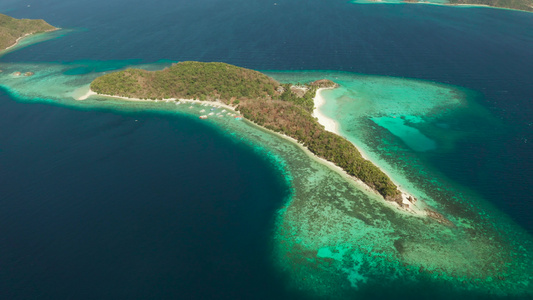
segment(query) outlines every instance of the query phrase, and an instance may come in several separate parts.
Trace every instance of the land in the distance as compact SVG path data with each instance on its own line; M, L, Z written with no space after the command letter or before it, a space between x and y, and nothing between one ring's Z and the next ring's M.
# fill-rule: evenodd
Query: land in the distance
M533 0L355 0L354 3L368 3L372 2L379 3L424 3L428 4L449 5L480 6L484 6L496 8L502 8L518 10L533 12Z
M6 15L0 13L0 51L4 50L15 45L20 39L28 35L43 32L52 31L58 29L43 20L20 19L16 19Z
M219 102L236 107L246 119L266 128L293 138L306 147L317 156L332 162L376 191L386 199L402 205L401 193L389 177L371 162L363 158L355 146L344 138L326 130L312 115L314 104L313 99L318 88L331 88L337 86L334 82L327 80L319 80L308 84L295 86L290 84L282 84L260 72L222 63L181 62L159 71L149 71L138 69L128 69L104 75L95 79L91 84L91 90L99 94L148 100L167 99L194 99Z
M494 7L513 9L533 12L533 0L448 0L450 5L478 5Z

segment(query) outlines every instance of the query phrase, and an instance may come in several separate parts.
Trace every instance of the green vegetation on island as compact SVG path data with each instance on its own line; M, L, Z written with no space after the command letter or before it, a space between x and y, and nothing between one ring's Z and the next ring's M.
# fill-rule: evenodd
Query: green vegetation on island
M91 89L97 93L144 99L156 99L177 98L207 100L213 100L220 99L227 104L232 98L239 99L270 99L276 92L277 82L269 77L259 72L221 63L182 62L160 71L152 72L139 69L130 69L105 75L94 80L91 84Z
M313 99L318 88L335 87L336 84L328 80L320 80L309 84L294 86L290 84L282 84L259 72L223 63L180 62L166 69L152 72L138 69L128 69L104 75L95 79L91 84L91 91L101 94L142 99L162 99L175 98L220 101L229 105L236 105L244 117L263 127L286 135L296 139L316 155L334 163L343 169L349 174L358 178L382 195L387 200L401 202L400 192L387 175L369 161L364 159L354 145L342 137L325 130L312 115L314 104Z
M16 43L18 39L23 37L27 35L54 30L58 29L43 20L17 19L11 17L6 15L0 14L0 51L12 46Z
M443 4L453 5L461 5L484 6L488 6L498 8L505 8L526 11L533 12L533 0L448 0ZM427 3L442 4L444 3L431 0L402 0L403 2L408 3Z
M449 4L456 5L460 4L469 5L484 5L494 7L506 8L520 10L533 12L533 0L449 0Z

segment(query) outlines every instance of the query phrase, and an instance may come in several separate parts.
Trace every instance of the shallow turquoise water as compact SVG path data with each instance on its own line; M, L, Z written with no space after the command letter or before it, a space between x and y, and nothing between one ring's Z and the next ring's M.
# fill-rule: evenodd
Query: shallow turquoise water
M323 112L334 116L339 122L343 133L390 174L394 180L425 203L414 204L423 210L428 203L455 224L452 228L423 217L403 212L360 184L323 164L291 142L245 121L236 121L221 108L214 108L212 117L205 123L214 125L229 138L243 142L259 153L268 157L283 172L291 187L291 196L277 216L273 257L276 266L290 278L289 283L293 288L324 296L334 294L341 297L366 293L378 284L394 291L405 285L436 285L435 289L452 289L453 293L470 295L519 295L530 292L532 260L526 254L532 246L531 237L475 193L452 183L433 169L422 166L416 154L445 149L455 149L453 136L441 141L442 132L434 133L420 125L438 119L439 130L450 130L452 126L446 115L465 108L474 110L468 114L491 125L497 124L486 111L470 102L467 91L444 85L403 79L334 72L284 72L270 74L282 81L306 81L310 79L331 78L342 85L339 89L322 91L327 99ZM81 64L1 64L3 72L0 76L3 85L19 100L90 109L106 109L127 112L150 111L196 117L209 107L197 104L166 102L127 102L99 96L80 101L75 99L87 91L89 82L98 75L94 70L111 70L120 65L112 61L106 68L99 62L86 61ZM13 71L35 71L32 77L12 76ZM137 66L159 70L170 63L163 61L158 64ZM496 276L506 277L506 282L492 280ZM462 130L459 136L468 136L469 130ZM503 236L505 230L514 234Z
M409 118L404 116L386 116L382 117L369 118L378 125L386 129L393 134L398 137L407 145L413 150L418 151L425 151L432 150L436 148L436 144L433 140L422 134L419 130L408 125L407 122L412 122L413 118Z
M401 184L450 219L456 227L448 228L434 222L400 213L371 192L307 156L298 147L244 122L218 116L202 124L216 128L211 135L248 145L248 150L269 158L271 165L291 183L292 197L279 209L276 227L263 228L273 237L273 263L285 276L282 284L265 281L266 290L275 293L287 282L295 291L307 291L306 296L375 299L407 298L464 299L531 295L531 237L498 209L504 209L530 230L531 157L531 101L531 20L525 13L484 9L458 9L425 5L357 5L342 1L293 1L280 3L240 1L159 1L147 3L45 0L31 3L31 8L15 0L1 2L19 17L44 18L61 27L86 28L71 34L12 52L2 58L6 71L0 79L16 101L36 102L133 116L147 112L196 121L202 107L171 103L128 103L97 97L82 101L72 100L86 92L88 82L102 71L110 71L131 64L148 63L142 67L156 69L178 60L223 61L245 67L277 70L334 69L384 75L372 76L334 71L282 72L273 76L289 81L305 81L327 77L342 84L338 90L324 92L332 101L322 109L345 122L341 131ZM133 285L146 291L158 286L172 289L182 282L183 296L219 293L255 298L263 294L253 295L237 281L211 289L214 279L196 269L198 278L175 282L179 267L174 272L153 274L155 278ZM217 261L216 256L204 258L206 265L227 267L261 277L263 269L246 269L248 256L241 250L242 260ZM220 239L220 247L245 249L253 234L241 239L233 233L213 230L213 241ZM47 286L47 278L65 277L58 272L21 275L38 287ZM221 212L215 215L222 224L234 224L223 211L235 208L226 198L212 202ZM65 291L74 293L95 284L93 277L86 284L74 282L79 276L72 276ZM205 158L196 166L207 173L218 164ZM181 183L158 177L162 189L167 186L183 190ZM36 71L34 78L10 77L10 71ZM140 136L128 127L116 136L130 136L133 144ZM192 199L207 189L203 187L181 196ZM432 83L436 81L465 86L473 90ZM384 76L426 78L424 82ZM110 128L123 128L120 121L106 123ZM192 137L200 129L190 126ZM164 236L172 236L174 228L169 228ZM21 254L18 261L32 261ZM180 168L169 163L168 168L176 171ZM44 268L54 265L43 259ZM201 212L191 218L202 220ZM205 180L202 172L195 180ZM109 265L121 270L112 260ZM174 130L181 130L179 120Z
M364 154L381 167L402 187L437 210L455 224L452 228L420 221L414 217L397 219L387 213L386 222L381 214L355 203L353 195L344 195L330 186L328 195L294 202L295 209L284 217L284 226L288 226L286 236L297 235L290 250L309 258L309 266L299 266L300 272L313 272L306 268L318 268L330 275L322 274L320 278L343 274L351 286L361 291L380 282L378 278L388 277L392 286L409 285L411 280L415 282L439 282L438 276L452 283L454 290L466 290L503 295L530 293L530 287L519 287L509 282L507 287L494 285L493 278L499 276L517 279L515 283L528 281L532 278L530 257L523 250L532 246L531 237L521 229L507 216L500 212L478 193L452 181L428 163L425 156L460 151L457 143L463 139L488 138L503 134L505 127L497 118L476 102L477 93L462 88L422 81L336 72L270 73L283 81L310 80L312 76L329 78L342 85L337 89L321 91L327 103L320 108L321 112L338 122L341 134L357 145ZM331 282L315 280L310 283L318 292L329 293L337 280L330 278ZM485 274L486 265L505 260L510 268L505 271L499 267ZM396 279L385 274L400 266L406 267ZM339 224L325 228L311 224ZM502 256L498 258L492 255L504 248ZM337 201L323 202L333 194ZM353 215L370 213L367 218ZM522 257L512 263L509 257ZM296 260L294 252L287 262ZM477 278L471 286L468 278ZM503 243L497 247L493 240ZM325 181L322 185L334 185ZM311 255L316 250L316 256Z

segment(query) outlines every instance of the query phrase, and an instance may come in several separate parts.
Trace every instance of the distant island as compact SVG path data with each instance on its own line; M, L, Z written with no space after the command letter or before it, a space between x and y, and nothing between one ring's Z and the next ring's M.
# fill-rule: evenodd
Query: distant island
M402 194L397 187L385 173L371 162L363 158L357 148L348 140L325 129L312 114L314 107L314 98L319 88L334 88L338 84L325 79L301 85L282 84L262 73L255 71L223 63L206 63L189 61L175 64L168 68L158 71L148 71L140 69L128 69L104 75L95 79L90 86L91 91L98 94L146 100L171 99L194 99L204 101L215 101L233 107L247 119L263 127L288 136L295 139L306 147L314 154L335 164L352 176L356 177L383 196L387 200L396 202L402 207ZM410 197L410 201L416 200Z
M49 24L43 20L17 19L11 17L0 13L0 51L5 50L15 45L22 38L29 35L37 33L51 31L59 29Z
M436 0L351 0L355 3L410 3L431 4L451 6L484 6L496 8L501 8L533 12L533 0L446 0L442 1Z
M478 5L494 7L513 9L526 11L533 12L533 0L448 0L450 5Z

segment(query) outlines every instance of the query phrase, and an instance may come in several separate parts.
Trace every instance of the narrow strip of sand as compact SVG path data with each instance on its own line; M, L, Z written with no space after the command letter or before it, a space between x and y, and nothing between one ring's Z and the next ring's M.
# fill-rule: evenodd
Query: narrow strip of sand
M7 50L16 46L20 41L21 40L26 37L32 34L24 34L24 35L16 39L15 43L8 47L2 50L3 51Z
M89 89L86 93L77 98L77 100L85 100L91 96L93 95L97 95L98 94Z
M16 46L20 43L20 41L27 37L38 33L27 33L17 38L14 44L11 45L4 49L0 49L0 54L1 54L12 48ZM57 29L48 30L40 33L45 33L54 31L62 29L60 28L55 28Z
M326 103L325 99L322 94L321 95L322 90L330 89L332 88L319 88L316 93L314 100L314 104L315 108L313 111L313 116L317 118L319 123L324 126L326 131L329 131L339 135L339 128L338 123L334 120L324 115L320 110L321 107Z
M316 117L319 123L324 126L326 131L329 131L338 135L341 136L338 122L333 119L326 116L319 110L326 103L326 99L324 97L321 93L322 91L330 88L321 88L317 90L314 100L314 104L315 108L313 111L313 116ZM394 181L392 177L374 162L371 162L376 166L391 179L401 193L402 200L402 204L407 205L408 209L411 212L417 215L424 216L428 214L424 211L424 207L423 203L419 208L420 202L416 204L410 201L410 199L416 198L412 195L406 191L400 188L398 184ZM333 165L346 175L357 180L361 183L363 182L358 179L349 175L341 168L328 161L324 160L326 162L331 165ZM355 145L361 154L364 159L371 161L368 156L363 153L357 145Z
M190 99L172 98L156 100L125 97L112 95L100 94L93 91L89 88L87 92L79 97L75 98L77 100L85 100L94 95L98 95L101 96L115 98L130 101L140 101L144 102L148 101L153 102L178 102L197 103L220 107L234 111L235 111L235 107L229 105L218 101L206 101Z

